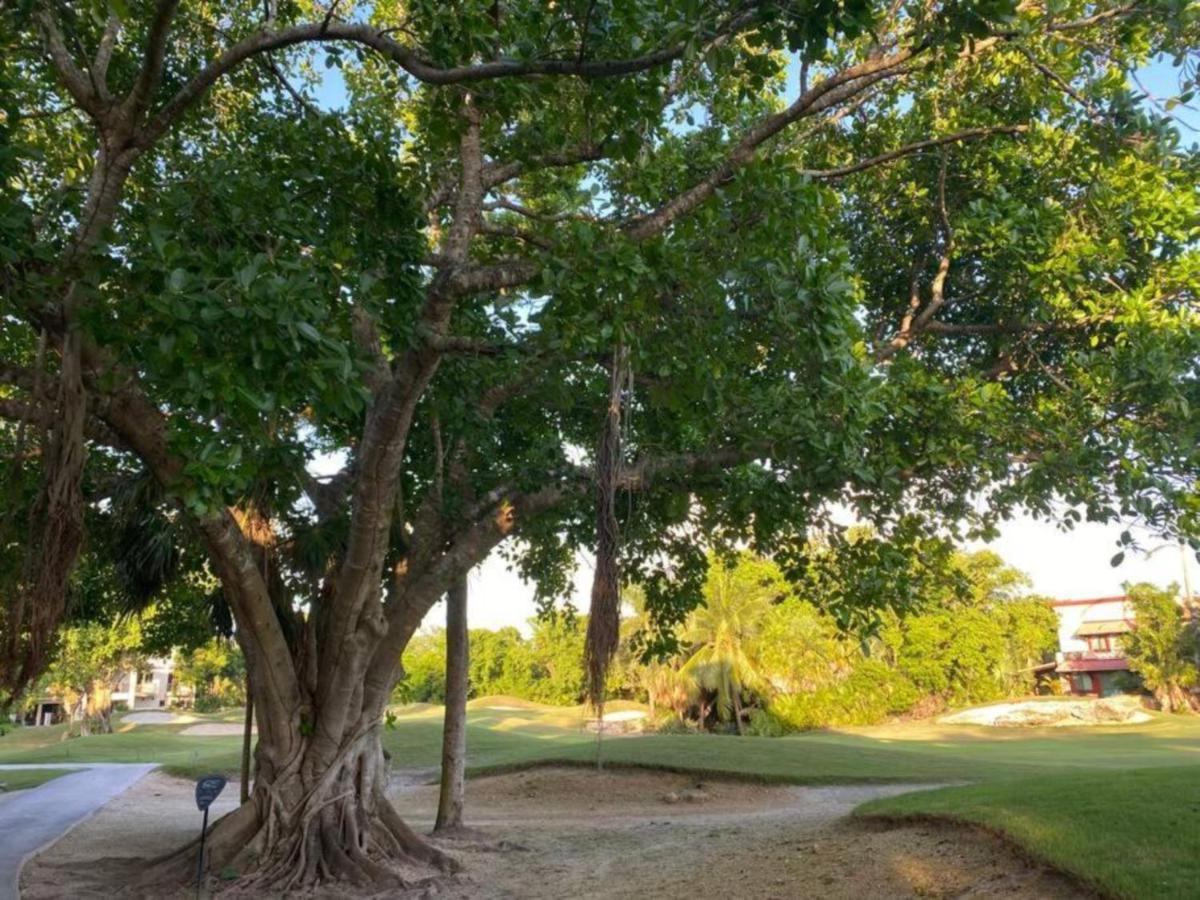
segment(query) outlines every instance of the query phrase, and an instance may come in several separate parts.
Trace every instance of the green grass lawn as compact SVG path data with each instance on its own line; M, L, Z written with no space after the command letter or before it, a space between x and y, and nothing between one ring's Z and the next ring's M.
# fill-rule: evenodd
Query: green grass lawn
M10 792L32 788L77 770L67 768L57 769L34 769L0 770L0 784L5 786L4 790Z
M791 783L972 781L968 786L913 794L864 807L862 815L933 816L978 823L1002 833L1034 855L1083 878L1114 896L1145 897L1200 896L1200 837L1200 717L1157 716L1137 726L1007 729L913 723L822 732L774 739L708 735L655 735L633 738L606 737L600 748L606 764L650 767ZM240 757L240 736L184 736L183 725L136 725L117 719L116 734L61 741L61 727L17 729L0 739L0 763L43 762L158 762L171 773L189 778L210 772L236 773ZM506 698L485 698L472 702L468 722L468 767L473 775L546 763L591 764L596 760L597 736L587 731L584 709L547 707ZM398 710L383 739L396 767L434 769L439 761L442 708L416 705ZM240 710L199 717L202 721L241 722Z
M114 717L115 733L63 740L64 726L17 728L0 738L0 763L11 764L32 763L157 762L172 773L188 777L211 772L236 772L239 764L241 740L237 737L193 737L179 734L186 725L163 726L122 724L119 717Z
M973 781L1011 780L1046 774L1069 774L1162 766L1200 765L1200 718L1157 716L1144 725L1079 729L1005 729L913 723L812 733L782 738L741 738L717 735L655 735L633 738L606 737L600 748L606 763L700 771L791 783ZM240 736L185 736L180 733L188 725L133 725L116 716L114 734L62 740L63 726L15 729L0 739L0 763L157 762L176 775L194 776L212 771L236 773L240 757ZM546 707L505 698L484 698L470 704L468 734L468 766L474 774L553 761L583 764L596 761L597 737L584 729L587 718L582 708ZM394 727L386 729L383 740L397 768L434 768L439 762L442 708L419 706L398 709ZM240 710L194 717L200 722L240 723Z
M977 824L1008 837L1032 855L1074 875L1110 896L1134 898L1180 898L1200 896L1200 766L1138 769L1102 773L1062 774L942 789L870 802L857 810L855 815L897 819L928 818Z

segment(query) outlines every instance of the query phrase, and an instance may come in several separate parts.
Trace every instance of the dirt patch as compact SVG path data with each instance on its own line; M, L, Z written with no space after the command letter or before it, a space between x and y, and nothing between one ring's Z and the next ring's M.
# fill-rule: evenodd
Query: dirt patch
M1025 860L995 838L967 829L925 824L884 827L851 822L844 816L864 799L913 789L901 786L785 787L703 780L664 773L549 768L474 780L468 787L468 819L477 837L444 845L465 864L465 871L437 890L438 898L640 898L724 895L750 898L957 897L1074 898L1091 896L1059 876ZM199 821L192 799L192 783L154 773L25 867L23 896L32 900L109 897L127 883L130 858L144 859L173 850L197 834ZM436 806L436 787L398 777L392 792L399 809L418 827L429 828ZM223 812L236 805L237 786L231 783L216 805ZM99 863L104 857L125 859Z

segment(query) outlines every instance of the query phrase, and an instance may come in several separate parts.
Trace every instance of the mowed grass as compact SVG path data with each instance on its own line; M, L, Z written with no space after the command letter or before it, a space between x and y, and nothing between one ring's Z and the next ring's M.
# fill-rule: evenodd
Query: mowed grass
M548 707L509 698L491 697L473 701L468 712L468 770L472 776L548 763L593 765L599 752L606 765L643 767L785 783L907 782L933 784L970 781L968 785L914 793L862 807L862 816L933 817L978 824L1003 834L1030 853L1116 897L1200 897L1200 718L1157 715L1142 725L1089 728L991 728L914 723L820 732L775 739L710 735L606 736L601 743L586 727L589 717L583 708ZM186 736L183 725L136 725L119 720L116 734L61 741L61 728L17 729L0 739L0 763L158 762L171 774L192 778L210 772L237 773L241 736ZM383 739L395 768L437 770L440 751L442 708L424 705L399 708ZM198 720L241 722L240 711L228 711ZM612 712L635 704L612 704Z
M684 770L793 783L1000 781L1040 775L1200 765L1200 717L1157 716L1143 725L1081 729L1059 728L1007 729L913 723L812 733L782 738L741 738L723 735L653 735L634 737L606 736L601 742L585 728L590 717L582 707L549 707L505 697L488 697L471 702L468 714L468 768L473 775L551 762L594 764L598 751L606 764ZM63 726L16 729L0 739L0 763L157 762L176 775L195 776L209 772L236 773L240 761L241 735L193 736L180 734L188 725L134 725L117 716L115 734L62 740ZM396 768L436 768L439 763L442 707L417 705L397 708L394 726L385 729L383 740ZM195 717L198 722L240 723L240 710ZM610 713L637 704L610 704Z
M30 769L0 770L0 785L3 785L3 789L0 793L9 792L33 788L76 770L67 768L59 769Z
M856 816L892 819L934 819L975 824L1000 833L1037 858L1075 876L1109 896L1128 898L1183 898L1200 896L1200 766L1138 769L1102 773L1064 774L943 789L873 801L857 809Z
M240 762L241 738L237 736L201 737L182 735L182 731L192 723L177 725L146 725L125 723L119 714L114 719L114 734L63 739L66 726L16 728L0 739L0 764L36 763L82 763L105 762L130 763L159 763L168 772L184 777L194 777L211 772L236 773ZM202 721L223 721L217 717L202 717Z

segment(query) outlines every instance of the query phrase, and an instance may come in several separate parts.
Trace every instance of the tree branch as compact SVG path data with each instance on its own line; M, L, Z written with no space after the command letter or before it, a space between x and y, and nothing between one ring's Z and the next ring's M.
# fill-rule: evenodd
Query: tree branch
M117 38L120 32L121 24L119 17L110 14L90 68L90 73L93 86L100 99L105 102L111 99L107 84L107 73Z
M179 4L179 0L158 0L148 33L147 42L142 65L134 85L124 104L127 112L136 117L142 113L148 106L154 91L160 83L165 59L168 33Z
M50 59L62 82L77 104L94 118L98 118L102 111L98 96L93 90L90 80L76 65L70 53L66 47L63 35L51 12L46 8L41 8L35 13L35 17L42 31Z
M277 30L263 30L236 43L200 71L154 116L146 130L146 138L151 141L157 138L218 80L248 59L258 54L303 43L322 42L352 42L368 47L394 62L419 81L435 85L463 84L506 77L567 76L586 78L610 78L639 72L658 67L680 57L686 51L686 45L680 44L628 59L593 60L499 60L464 66L442 68L389 37L385 31L363 23L334 21L300 24Z
M759 147L794 122L848 99L884 79L895 77L909 71L909 63L924 47L919 46L882 57L866 60L831 76L812 87L783 111L765 117L749 129L721 162L704 177L687 189L651 212L633 219L624 225L627 235L637 241L645 240L662 232L680 217L692 211L711 196L740 169L752 161Z
M825 169L801 169L798 173L817 179L832 179L842 177L869 169L929 149L955 143L967 142L1001 134L1010 135L1026 134L1030 128L1026 125L1012 125L975 128L939 137L916 142L848 165Z

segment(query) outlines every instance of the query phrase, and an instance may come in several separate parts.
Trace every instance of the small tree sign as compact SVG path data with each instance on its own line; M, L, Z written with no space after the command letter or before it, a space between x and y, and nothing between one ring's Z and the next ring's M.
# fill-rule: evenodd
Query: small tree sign
M226 786L226 779L219 775L207 775L197 781L195 796L197 807L204 813L197 865L196 883L198 896L203 875L205 842L207 830L209 808Z

